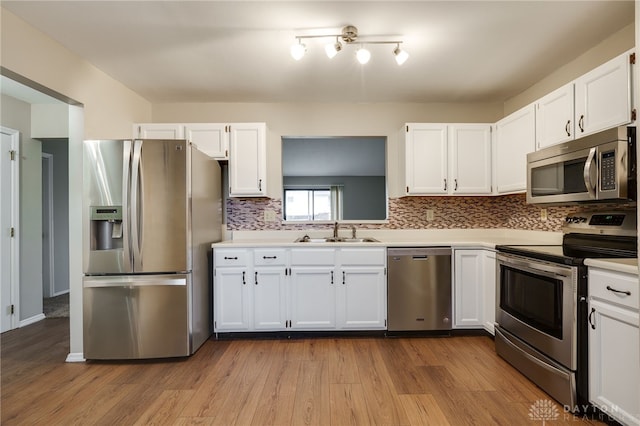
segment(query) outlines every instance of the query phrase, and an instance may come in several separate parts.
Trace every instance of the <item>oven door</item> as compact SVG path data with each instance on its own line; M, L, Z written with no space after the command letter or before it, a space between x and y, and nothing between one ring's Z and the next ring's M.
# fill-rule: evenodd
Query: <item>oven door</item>
M497 263L499 281L496 304L496 320L498 325L547 356L575 372L577 363L577 348L576 344L577 334L577 268L498 252Z

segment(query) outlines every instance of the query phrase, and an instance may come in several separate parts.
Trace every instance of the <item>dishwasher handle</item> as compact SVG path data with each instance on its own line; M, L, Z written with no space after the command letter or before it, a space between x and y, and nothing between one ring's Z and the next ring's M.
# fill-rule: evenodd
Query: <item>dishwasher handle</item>
M409 247L405 248L387 248L387 254L389 258L394 257L405 257L407 256L417 260L425 260L429 258L427 257L434 256L451 255L452 251L451 247Z

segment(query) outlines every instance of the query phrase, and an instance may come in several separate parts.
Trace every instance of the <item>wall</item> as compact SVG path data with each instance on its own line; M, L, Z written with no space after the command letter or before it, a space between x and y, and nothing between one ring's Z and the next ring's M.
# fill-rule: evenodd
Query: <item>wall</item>
M7 10L0 7L1 21L0 29L1 57L1 65L14 72L76 101L84 105L84 139L107 138L122 138L131 137L131 125L135 122L149 122L151 117L151 104L143 98L83 59L69 51L63 46L29 25Z
M0 113L0 123L4 126L20 131L20 161L19 165L20 193L19 237L20 249L20 321L42 314L42 230L41 187L41 142L31 139L31 105L11 97L3 95L0 99L2 106Z
M54 271L55 279L54 296L69 291L69 188L69 180L68 159L69 155L68 144L68 139L46 139L42 141L42 151L53 155L53 183L54 225L54 247L55 267Z
M625 27L588 51L558 69L523 92L506 101L504 105L504 114L505 116L525 106L602 64L630 49L635 46L635 31L634 24L630 24Z

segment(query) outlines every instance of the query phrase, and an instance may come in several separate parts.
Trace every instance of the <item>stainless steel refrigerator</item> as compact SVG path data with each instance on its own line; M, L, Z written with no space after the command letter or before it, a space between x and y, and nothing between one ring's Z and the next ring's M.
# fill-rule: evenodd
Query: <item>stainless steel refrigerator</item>
M83 322L84 354L85 359L138 359L188 356L194 353L212 333L212 300L208 260L212 242L221 240L221 180L219 163L197 150L195 146L184 140L89 140L84 142Z

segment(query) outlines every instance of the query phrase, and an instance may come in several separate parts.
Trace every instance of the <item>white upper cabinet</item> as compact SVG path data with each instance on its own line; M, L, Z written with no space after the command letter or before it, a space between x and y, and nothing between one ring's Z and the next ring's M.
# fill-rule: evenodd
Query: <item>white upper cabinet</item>
M447 195L462 194L466 195L491 193L491 127L487 124L459 124L409 123L405 126L405 194L410 195Z
M576 138L609 128L630 123L631 119L631 67L630 52L626 52L575 80L575 108Z
M447 157L448 153L447 126L443 124L409 123L405 125L406 130L405 137L405 168L406 195L447 194L448 189L447 174Z
M141 124L134 124L133 129L133 137L141 139L184 139L184 125L177 123L145 123Z
M574 84L570 83L545 96L536 102L536 149L540 149L555 144L569 141L574 139Z
M526 190L526 155L535 150L535 105L531 104L513 113L499 121L496 125L496 162L495 169L497 193L507 193L522 192Z
M196 145L198 149L214 159L223 160L228 160L228 129L229 125L216 123L191 123L185 125L185 138Z
M263 197L267 195L266 174L266 123L237 123L229 125L229 178L230 184L229 195L233 197Z
M455 124L448 127L449 144L450 152L449 182L448 189L450 194L461 194L465 195L488 194L492 193L491 142L491 126L487 124Z

